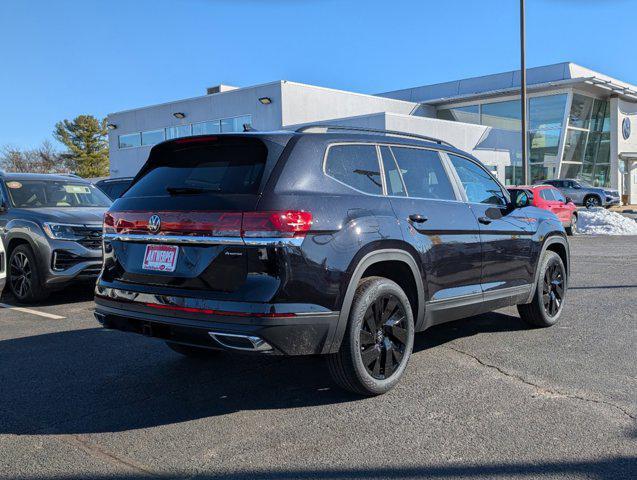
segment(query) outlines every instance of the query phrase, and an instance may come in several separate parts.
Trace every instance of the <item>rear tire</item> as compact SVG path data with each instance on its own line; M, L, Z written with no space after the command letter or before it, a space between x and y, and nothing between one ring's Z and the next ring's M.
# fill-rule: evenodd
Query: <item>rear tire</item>
M190 358L205 359L213 358L217 356L221 353L221 350L204 348L205 347L199 347L187 345L166 341L166 345L172 350L177 353Z
M328 356L328 366L333 379L340 387L361 395L371 396L385 393L394 387L400 380L407 365L413 348L414 336L414 321L410 303L404 291L393 281L380 277L367 277L359 283L353 300L346 331L338 353Z
M517 306L520 317L527 323L536 327L548 327L557 323L563 310L564 301L567 290L567 273L561 258L558 254L552 251L546 251L540 265L540 272L536 289L535 294L531 302L527 304L521 304Z
M574 214L571 217L571 222L569 226L565 228L567 235L572 236L577 232L577 216L578 215Z
M7 281L10 289L17 300L22 303L35 303L43 300L47 298L50 292L45 289L41 282L41 276L35 256L30 246L26 244L21 244L12 250L9 257Z

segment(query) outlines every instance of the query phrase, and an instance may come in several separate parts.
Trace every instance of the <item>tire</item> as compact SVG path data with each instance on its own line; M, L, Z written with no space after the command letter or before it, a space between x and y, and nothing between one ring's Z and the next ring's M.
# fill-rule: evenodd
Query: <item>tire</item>
M189 358L206 359L212 358L220 354L222 350L214 349L210 349L202 347L198 347L189 345L185 345L177 343L166 341L166 345L173 351Z
M7 280L11 291L18 301L24 303L35 303L43 300L50 294L42 285L40 272L33 252L30 246L26 244L21 244L12 250L9 257Z
M571 222L569 226L565 228L567 235L572 236L577 232L577 221L578 219L576 214L571 215Z
M414 318L409 301L403 290L393 281L380 277L367 277L359 283L353 300L346 331L338 353L328 355L328 365L332 378L340 387L360 395L371 396L383 394L392 389L399 381L407 365L413 348L414 336Z
M565 267L559 255L551 251L546 251L541 261L539 278L536 287L536 291L531 303L518 305L518 311L522 319L527 323L536 327L548 327L557 323L561 315L567 290L568 281Z
M601 199L596 195L589 195L584 198L584 206L587 208L596 208L601 206Z

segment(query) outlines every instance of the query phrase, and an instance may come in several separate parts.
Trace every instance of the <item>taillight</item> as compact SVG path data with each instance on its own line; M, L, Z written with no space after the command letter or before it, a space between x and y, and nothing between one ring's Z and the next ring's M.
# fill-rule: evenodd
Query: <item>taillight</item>
M292 210L283 211L247 212L172 211L166 212L140 212L126 211L105 213L103 227L104 233L175 235L228 237L304 237L306 232L310 230L312 223L312 214L306 211ZM149 230L149 220L152 215L158 215L160 219L159 230Z
M310 212L287 210L289 211L266 212L247 212L243 213L242 232L242 237L295 237L304 236L310 228L312 224L312 215Z

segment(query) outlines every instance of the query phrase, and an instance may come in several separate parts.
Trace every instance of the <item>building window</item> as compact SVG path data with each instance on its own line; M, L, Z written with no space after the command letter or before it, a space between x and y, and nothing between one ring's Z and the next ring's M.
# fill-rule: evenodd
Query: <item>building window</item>
M192 125L192 135L199 135L216 134L221 132L220 125L220 120L212 121L206 122L196 123Z
M120 135L118 138L119 149L138 147L141 146L141 136L139 132L132 134Z
M161 142L165 140L165 133L163 129L159 130L156 130L141 132L141 145L145 146L149 146L154 145Z
M447 109L442 109L437 111L437 117L438 119L468 123L476 124L480 124L480 109L479 105L468 105L470 106L455 107Z
M244 125L251 126L252 120L250 115L231 118L221 119L221 133L244 132Z
M166 135L166 139L170 139L179 138L192 135L191 134L192 129L190 124L186 125L183 125L168 127L165 129Z
M562 164L559 178L576 178L593 185L606 187L610 185L609 173L610 169L610 105L608 101L593 98L578 94L574 94L570 112Z
M511 100L513 101L500 102L483 104L481 108L481 124L487 126L499 129L511 131L521 131L521 106L519 100Z
M562 131L562 126L567 100L567 94L565 94L529 98L529 158L531 182L554 178L557 174L559 163L559 148Z

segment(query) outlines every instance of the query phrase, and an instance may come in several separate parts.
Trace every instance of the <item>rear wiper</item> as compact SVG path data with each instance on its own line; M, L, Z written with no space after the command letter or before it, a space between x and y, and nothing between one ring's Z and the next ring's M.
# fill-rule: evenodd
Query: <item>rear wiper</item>
M208 192L215 192L220 190L207 189L196 187L185 187L171 186L167 186L166 189L167 192L172 195L179 195L198 194Z

